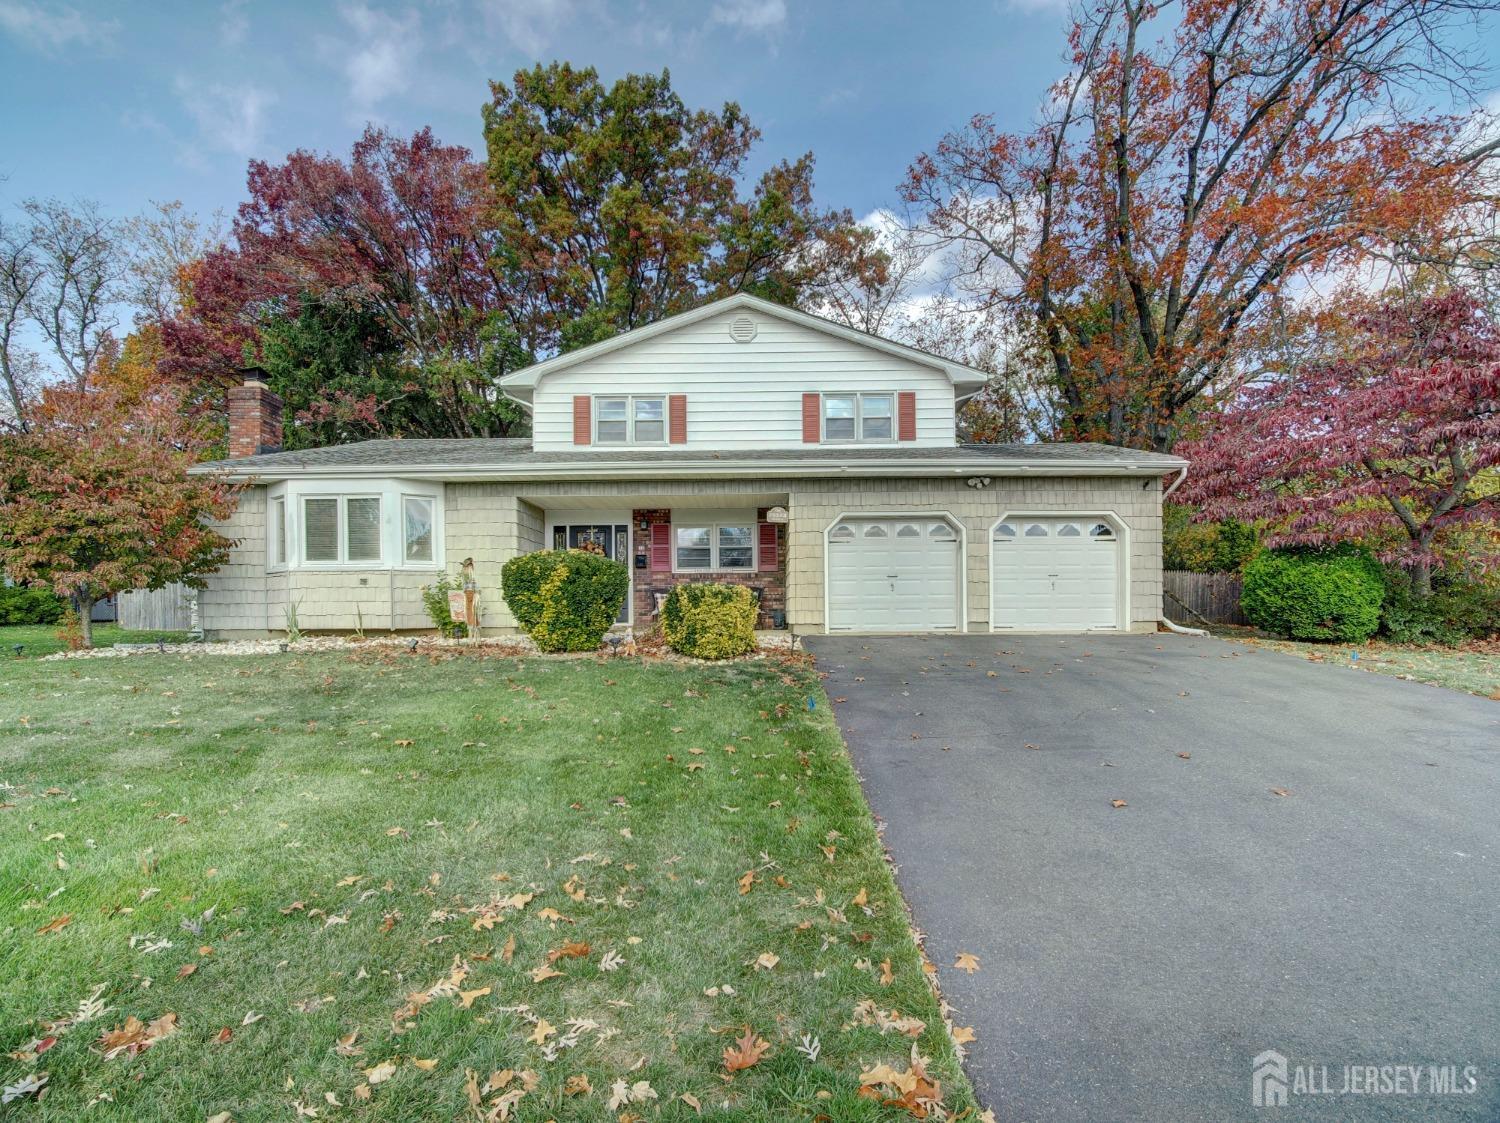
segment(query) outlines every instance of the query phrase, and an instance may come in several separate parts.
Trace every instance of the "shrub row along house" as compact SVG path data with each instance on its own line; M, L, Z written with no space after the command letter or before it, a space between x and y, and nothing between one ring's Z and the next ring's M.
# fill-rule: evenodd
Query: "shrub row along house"
M516 627L499 591L501 565L520 552L585 545L627 564L632 584L619 623L654 627L667 591L682 582L747 584L758 597L760 625L808 632L1154 631L1161 614L1161 503L1165 484L1181 480L1187 463L1175 457L1095 444L980 445L957 442L956 408L985 385L984 372L746 295L737 295L508 375L501 387L532 414L531 439L390 440L281 452L281 401L256 381L230 391L230 459L196 467L252 481L225 533L237 541L231 559L200 596L201 625L213 636L260 635L283 628L291 605L302 629L426 629L420 588L472 558L484 633L503 633Z

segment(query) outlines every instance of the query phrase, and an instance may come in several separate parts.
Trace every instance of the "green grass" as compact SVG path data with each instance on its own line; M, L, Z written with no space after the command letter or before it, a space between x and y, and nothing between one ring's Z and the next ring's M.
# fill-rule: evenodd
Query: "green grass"
M613 1081L647 1081L660 1099L630 1106L646 1120L699 1119L681 1094L696 1096L706 1120L910 1119L903 1110L857 1095L860 1070L882 1062L906 1069L913 1039L853 1022L860 1000L925 1021L918 1043L951 1111L973 1105L847 756L813 674L771 661L696 668L631 660L435 658L386 652L353 656L165 657L0 665L0 805L0 1085L46 1070L48 1094L8 1105L5 1119L198 1120L229 1111L236 1122L292 1118L298 1101L326 1119L476 1119L465 1098L465 1071L531 1070L512 1120L616 1121L605 1101ZM104 1060L96 1044L103 1030L171 1012L181 1028L138 1056ZM106 1014L66 1029L36 1060L11 1060L102 983ZM771 1044L764 1061L726 1081L721 1054L745 1024ZM415 1014L398 1012L458 964L468 965L459 990L491 989L466 1008L441 992ZM597 1024L551 1061L534 1041L536 1017L567 1033L570 1018ZM472 908L518 892L536 895L485 931ZM530 974L567 941L587 942L587 956L556 960L561 976L534 982ZM395 1076L370 1088L363 1069L395 1061ZM568 1098L562 1088L570 1075L586 1074L594 1091ZM816 1063L795 1050L803 1033L822 1042ZM356 1032L357 1057L335 1051L339 1037ZM200 936L181 925L213 908ZM37 930L63 914L72 920L53 934ZM780 958L770 971L753 966L766 951ZM624 957L617 971L600 968L609 951ZM148 953L141 938L173 945Z
M1489 697L1500 695L1500 642L1476 642L1464 648L1402 646L1373 641L1362 644L1311 643L1279 639L1258 635L1250 629L1216 629L1224 637L1266 648L1300 656L1310 661L1332 665L1354 666L1359 669L1413 680Z
M58 636L59 625L11 625L0 627L0 662L16 658L13 647L18 644L23 646L22 658L38 657L66 650L68 645ZM120 643L155 643L160 640L170 643L185 642L188 637L186 633L170 631L127 631L114 624L96 623L92 628L95 647L108 647Z

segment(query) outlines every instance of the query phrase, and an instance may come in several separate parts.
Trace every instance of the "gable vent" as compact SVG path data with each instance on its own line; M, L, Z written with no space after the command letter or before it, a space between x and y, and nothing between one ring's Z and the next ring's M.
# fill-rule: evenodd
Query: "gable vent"
M738 343L748 343L755 338L758 330L755 321L748 316L738 316L733 319L729 326L729 332L732 339Z

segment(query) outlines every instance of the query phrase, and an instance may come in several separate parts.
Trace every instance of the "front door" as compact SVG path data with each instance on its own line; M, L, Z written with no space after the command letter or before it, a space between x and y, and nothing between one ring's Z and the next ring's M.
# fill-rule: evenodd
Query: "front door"
M629 567L629 524L593 523L560 525L554 526L554 549L586 549L617 561ZM617 618L617 623L629 623L631 598L629 592Z

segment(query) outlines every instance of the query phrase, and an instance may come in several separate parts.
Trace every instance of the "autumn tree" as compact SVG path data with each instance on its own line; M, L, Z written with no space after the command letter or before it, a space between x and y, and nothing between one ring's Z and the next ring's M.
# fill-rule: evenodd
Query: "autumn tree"
M139 393L120 385L55 386L45 391L32 410L30 430L0 434L0 571L19 584L47 587L71 604L81 627L85 647L92 645L91 612L96 601L129 589L158 588L175 581L201 589L205 576L226 561L231 543L207 523L229 517L236 503L236 487L212 475L188 476L187 469L200 457L205 439L198 423L186 419L177 389L158 383Z
M690 109L671 87L669 75L627 75L607 87L594 71L557 63L516 73L509 87L496 81L484 117L499 259L511 283L515 305L534 327L524 339L538 355L587 344L723 295L745 290L788 305L804 300L829 280L879 264L848 212L818 210L812 199L813 157L775 164L761 176L747 198L738 187L758 132L740 107L730 102L717 111Z
M407 141L371 127L355 145L348 161L298 150L280 164L250 162L247 199L232 222L230 242L188 268L183 312L163 326L167 368L181 376L222 385L231 381L249 353L258 359L265 324L284 318L298 323L299 348L325 355L345 345L352 324L377 324L362 344L380 346L382 370L400 370L399 377L335 387L322 395L307 374L275 384L294 412L311 416L396 414L396 399L422 402L420 435L460 437L504 435L522 416L498 391L498 378L532 359L522 337L528 328L524 310L508 297L500 244L491 226L492 196L483 169L462 146L442 145L425 128ZM401 435L399 423L381 435Z
M1008 134L982 114L913 163L903 189L907 201L926 210L929 229L955 253L950 285L979 317L1011 309L1033 319L1041 332L1066 436L1169 449L1204 392L1240 377L1242 357L1277 305L1313 277L1357 266L1376 245L1431 243L1486 190L1482 179L1495 147L1470 147L1472 119L1411 109L1435 86L1460 96L1474 63L1456 50L1474 7L1463 0L1187 0L1169 7L1133 0L1091 0L1070 28L1070 73L1052 89L1040 128Z
M1342 542L1396 542L1383 553L1412 567L1414 592L1429 595L1435 548L1460 528L1484 526L1489 532L1478 536L1481 564L1500 564L1500 490L1491 478L1500 464L1500 329L1474 297L1456 292L1415 303L1387 303L1359 316L1349 356L1311 365L1294 376L1244 388L1215 418L1205 438L1180 444L1179 451L1194 463L1183 500L1199 504L1198 517L1266 523L1268 543L1324 546Z

